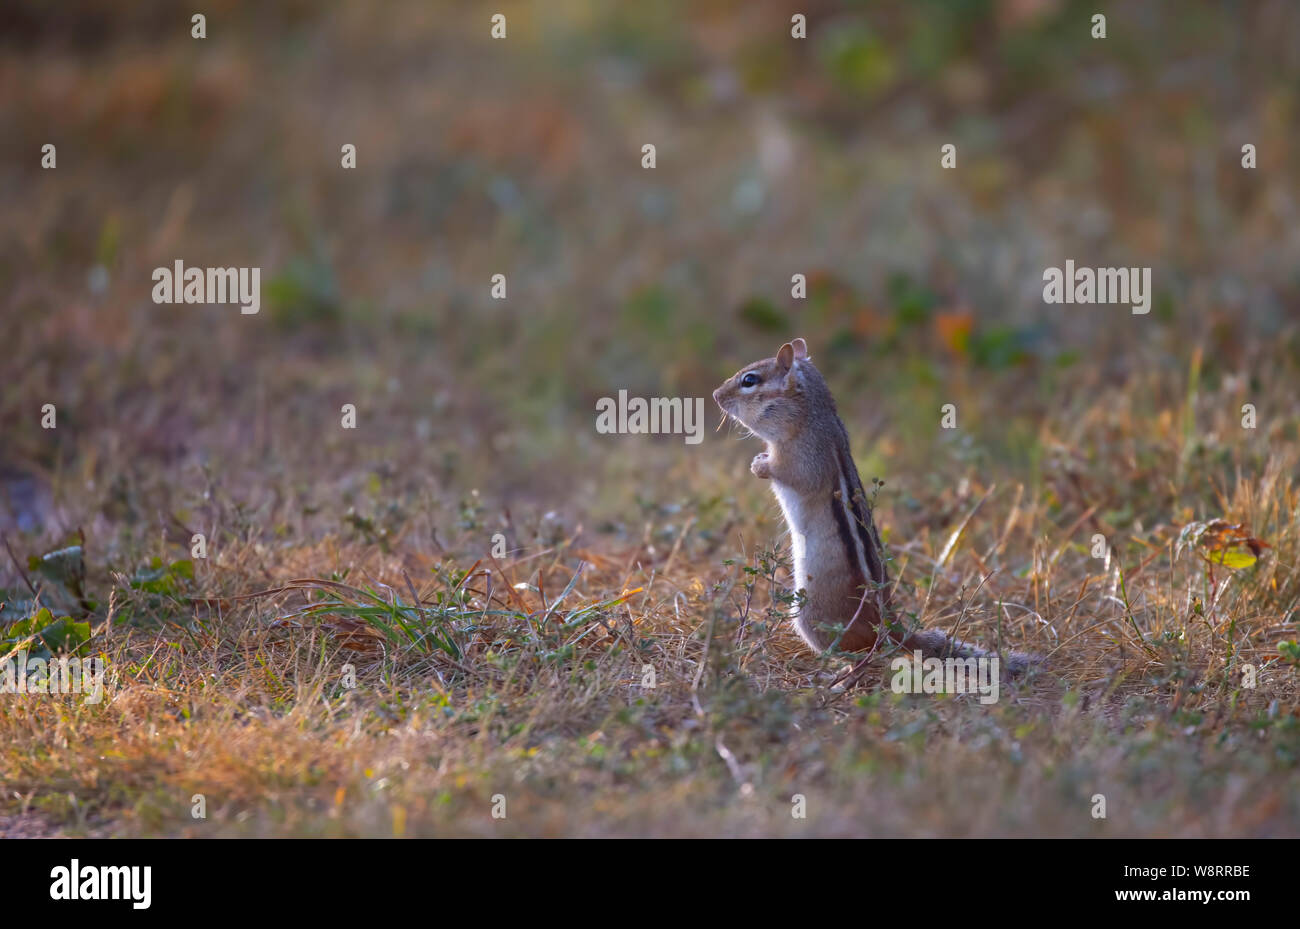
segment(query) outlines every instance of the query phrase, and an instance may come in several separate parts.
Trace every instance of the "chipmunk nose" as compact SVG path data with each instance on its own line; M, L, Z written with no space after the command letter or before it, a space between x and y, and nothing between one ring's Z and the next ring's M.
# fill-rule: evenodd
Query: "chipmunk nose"
M720 402L720 398L721 388L718 388L713 391L712 395L715 402Z

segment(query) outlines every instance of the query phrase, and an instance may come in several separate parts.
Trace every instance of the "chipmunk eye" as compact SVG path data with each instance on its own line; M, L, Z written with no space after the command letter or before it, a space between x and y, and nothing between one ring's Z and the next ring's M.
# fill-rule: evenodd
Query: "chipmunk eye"
M756 385L759 383L760 379L759 375L755 372L749 372L741 379L741 387L751 387Z

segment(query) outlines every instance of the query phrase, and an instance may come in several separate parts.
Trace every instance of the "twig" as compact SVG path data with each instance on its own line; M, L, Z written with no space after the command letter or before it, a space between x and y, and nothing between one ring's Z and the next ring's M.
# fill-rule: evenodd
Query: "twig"
M8 539L7 534L0 533L0 540L3 540L3 544L20 576L32 594L34 598L40 597L14 553Z

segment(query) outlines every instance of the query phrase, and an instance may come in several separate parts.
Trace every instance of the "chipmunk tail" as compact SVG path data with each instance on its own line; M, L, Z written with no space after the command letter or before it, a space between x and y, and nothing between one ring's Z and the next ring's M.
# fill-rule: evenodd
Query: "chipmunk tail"
M951 637L936 629L917 630L900 643L906 650L919 650L924 658L977 658L998 655L1001 672L1007 676L1015 676L1045 664L1045 659L1037 655L1015 651L995 652Z

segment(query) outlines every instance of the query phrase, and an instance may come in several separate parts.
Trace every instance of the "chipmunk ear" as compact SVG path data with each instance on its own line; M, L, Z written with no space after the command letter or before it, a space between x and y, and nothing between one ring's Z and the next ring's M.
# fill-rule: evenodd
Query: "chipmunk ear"
M791 343L793 350L793 358L801 360L809 358L806 341L801 338L795 338Z
M783 372L788 372L792 367L795 356L795 348L789 343L784 343L778 351L776 358L778 365Z

